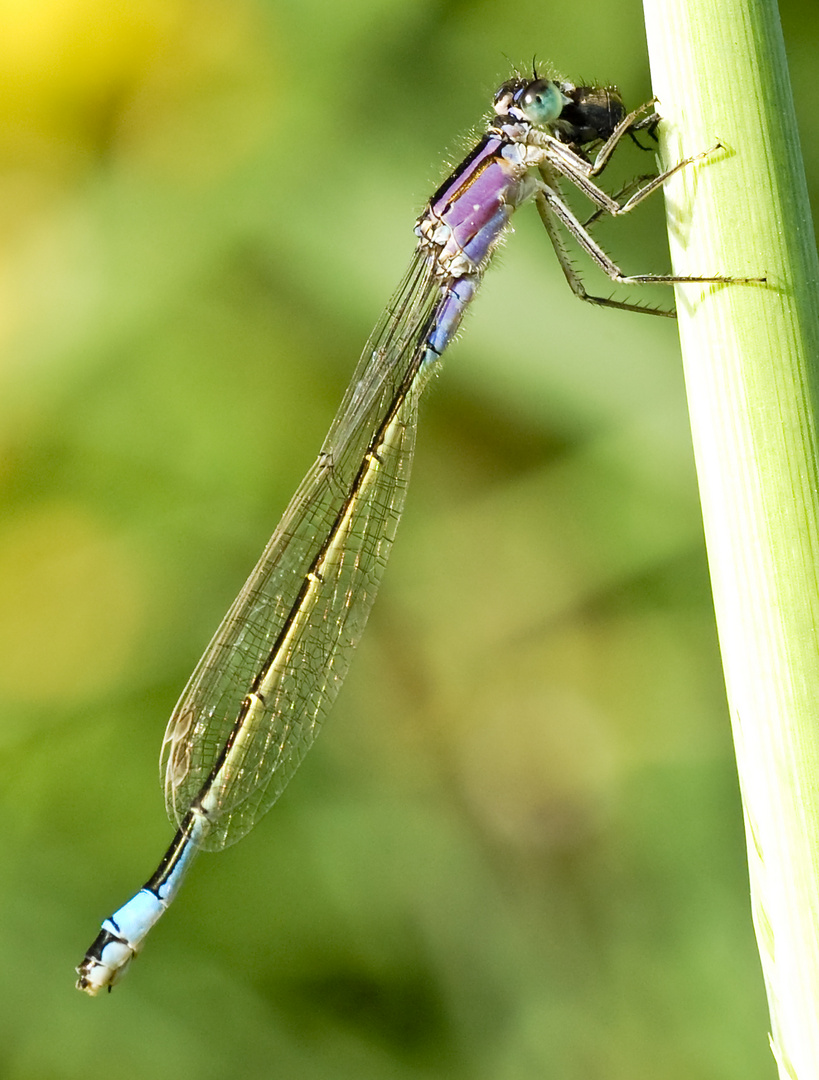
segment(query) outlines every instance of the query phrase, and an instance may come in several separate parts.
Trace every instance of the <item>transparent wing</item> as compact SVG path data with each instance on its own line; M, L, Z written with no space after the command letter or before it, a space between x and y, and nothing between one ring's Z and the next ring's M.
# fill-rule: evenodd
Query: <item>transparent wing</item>
M278 798L315 738L323 718L337 694L375 598L404 503L414 445L418 397L429 373L421 367L426 339L444 292L419 252L371 337L319 456L296 493L260 559L197 666L168 724L160 763L165 775L166 807L178 823L196 799L206 807L212 826L201 846L216 851L240 839Z

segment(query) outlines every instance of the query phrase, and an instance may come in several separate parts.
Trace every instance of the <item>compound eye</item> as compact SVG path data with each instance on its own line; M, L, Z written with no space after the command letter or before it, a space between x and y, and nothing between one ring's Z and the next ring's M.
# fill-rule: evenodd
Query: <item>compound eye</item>
M557 120L567 100L553 80L539 79L529 84L516 95L516 104L527 120L538 126L547 126Z

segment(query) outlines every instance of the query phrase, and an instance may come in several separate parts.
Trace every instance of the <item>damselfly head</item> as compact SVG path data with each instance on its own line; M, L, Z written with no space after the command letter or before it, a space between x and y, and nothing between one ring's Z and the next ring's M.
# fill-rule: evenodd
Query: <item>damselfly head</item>
M496 116L503 121L529 124L535 127L547 129L563 142L579 146L608 140L625 116L625 109L618 89L613 86L576 86L569 82L537 77L533 79L518 76L507 81L496 92L494 102Z
M563 92L559 84L552 80L543 78L531 79L513 78L502 85L495 94L494 101L496 116L546 129L555 123L570 100Z

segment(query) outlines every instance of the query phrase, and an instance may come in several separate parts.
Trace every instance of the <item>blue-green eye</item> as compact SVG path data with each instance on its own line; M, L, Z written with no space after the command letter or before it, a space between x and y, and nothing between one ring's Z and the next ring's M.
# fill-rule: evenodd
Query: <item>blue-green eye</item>
M515 103L527 120L536 125L543 126L550 124L558 118L566 102L563 94L552 80L540 79L527 85L516 97Z

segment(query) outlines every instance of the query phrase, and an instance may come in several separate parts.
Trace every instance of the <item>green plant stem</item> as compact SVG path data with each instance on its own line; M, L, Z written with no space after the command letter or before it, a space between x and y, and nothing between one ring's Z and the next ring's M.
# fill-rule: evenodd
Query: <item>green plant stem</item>
M766 275L766 285L677 286L677 300L687 388L713 590L745 815L753 916L770 1006L773 1048L782 1077L819 1078L819 510L816 421L819 380L819 270L776 0L644 0L654 88L663 118L663 154L669 162L720 142L725 147L674 176L665 189L675 274Z

